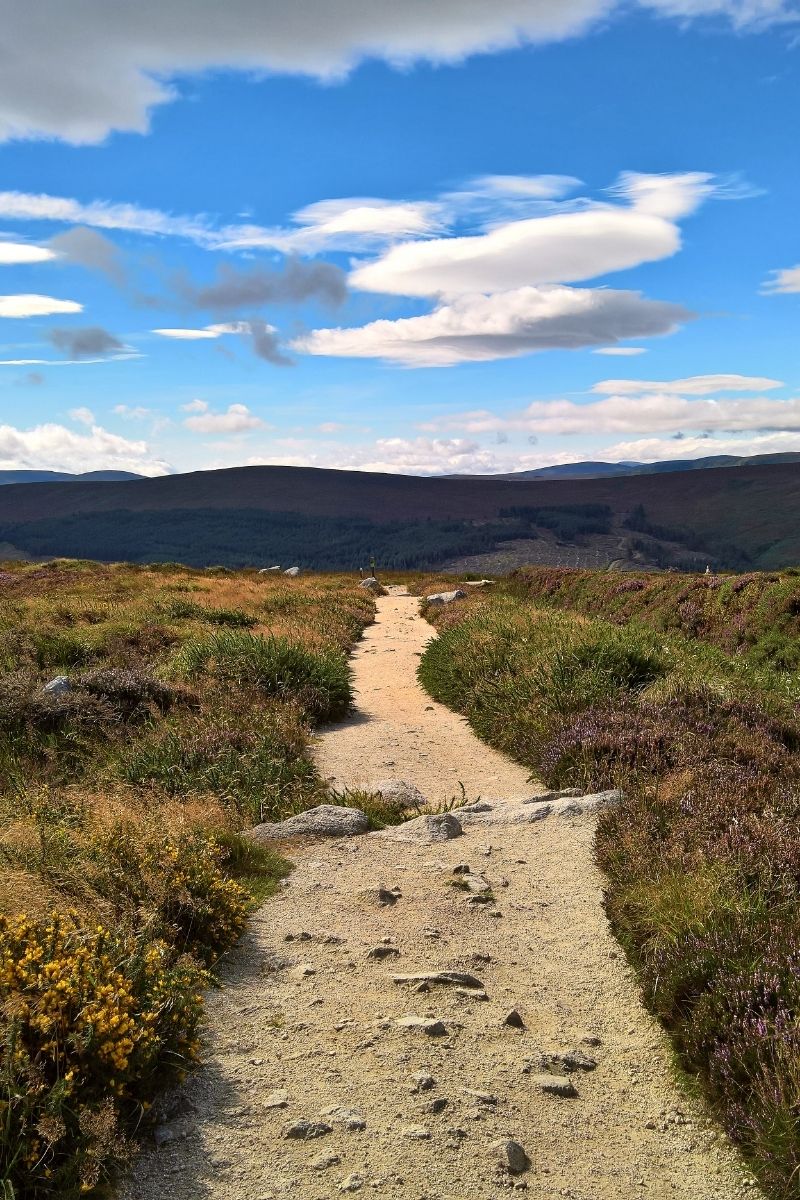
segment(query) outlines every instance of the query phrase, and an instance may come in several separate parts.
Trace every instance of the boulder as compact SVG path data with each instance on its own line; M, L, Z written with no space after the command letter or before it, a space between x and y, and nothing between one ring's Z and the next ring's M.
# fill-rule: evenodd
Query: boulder
M268 568L264 568L260 569L258 573L259 575L277 572L281 571L280 565L275 565Z
M415 785L402 780L387 779L379 781L370 787L370 792L379 795L386 803L397 803L409 809L423 809L427 802L425 797Z
M297 577L300 573L300 567L294 566L289 568L284 571L284 575L291 577Z
M448 604L460 599L466 598L467 593L463 589L459 588L452 591L438 593L429 595L425 597L427 603L437 605L443 605Z
M297 814L278 823L264 823L256 826L247 833L252 840L261 841L301 836L336 837L356 836L367 832L369 827L369 819L361 809L324 804Z
M52 695L61 695L70 691L71 687L69 679L64 676L57 676L47 683L43 688L44 693Z
M365 589L378 592L381 588L381 585L375 576L370 576L361 580L359 586Z
M459 836L464 832L458 819L451 812L443 814L427 814L406 822L401 825L380 831L379 836L387 837L393 840L429 844L447 841Z

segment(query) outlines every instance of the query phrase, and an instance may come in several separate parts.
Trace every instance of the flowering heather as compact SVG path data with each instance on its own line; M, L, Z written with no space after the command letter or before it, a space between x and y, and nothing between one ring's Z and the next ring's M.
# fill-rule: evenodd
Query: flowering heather
M778 1200L800 1200L800 828L800 722L794 678L788 675L800 632L800 579L756 574L725 580L663 576L621 580L613 574L531 568L518 572L490 598L472 598L446 620L421 662L420 678L434 696L464 713L481 736L516 756L551 786L620 787L625 797L599 819L596 852L608 880L606 904L610 922L636 968L646 1001L668 1028L682 1063L697 1079L732 1139L740 1145L768 1194Z

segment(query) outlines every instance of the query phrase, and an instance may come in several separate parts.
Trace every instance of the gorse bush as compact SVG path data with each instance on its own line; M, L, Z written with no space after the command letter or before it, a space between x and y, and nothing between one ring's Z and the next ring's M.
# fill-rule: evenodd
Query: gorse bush
M0 1054L0 1178L7 1196L64 1196L89 1191L106 1177L108 1165L126 1154L119 1119L139 1115L165 1081L180 1075L196 1057L205 973L190 957L177 955L165 942L133 940L100 927L88 932L72 917L54 917L43 923L22 916L0 918L0 999L5 1015Z
M102 1186L147 1123L150 1102L195 1061L203 991L214 965L240 935L249 907L272 892L290 867L279 855L249 841L240 831L258 821L280 818L328 798L307 751L311 725L345 711L351 697L346 653L374 613L373 600L353 581L338 578L264 579L250 573L192 571L166 564L136 568L61 561L14 566L0 574L0 1012L0 1196L17 1200L73 1200ZM56 674L68 676L69 689L48 693L43 688Z
M596 853L609 881L606 902L610 921L638 972L646 1001L667 1026L685 1069L694 1073L734 1141L741 1146L763 1186L777 1200L800 1198L800 847L800 731L795 680L782 674L792 656L778 653L761 623L764 606L784 612L787 632L796 618L791 585L755 575L703 586L713 596L727 590L716 616L694 599L697 580L678 577L638 580L609 573L528 571L514 576L492 599L474 597L453 613L434 615L441 632L422 658L419 676L432 695L464 713L480 735L515 756L552 787L622 788L623 800L600 815ZM716 649L732 636L723 626L736 610L740 618L732 658ZM579 613L531 606L540 591L549 605L575 605ZM602 607L608 596L610 622L585 615ZM645 617L617 624L629 610ZM654 632L655 625L678 631L670 637ZM741 596L761 599L747 611Z

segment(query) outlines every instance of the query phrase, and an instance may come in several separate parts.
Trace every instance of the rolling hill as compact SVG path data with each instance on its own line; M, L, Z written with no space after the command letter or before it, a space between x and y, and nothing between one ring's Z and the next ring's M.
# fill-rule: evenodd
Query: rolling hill
M800 463L800 453L787 452L769 455L749 456L716 455L690 460L667 460L645 463L632 461L611 463L600 461L586 461L545 467L526 471L504 474L498 478L515 480L592 478L669 473L726 467L768 465L780 463Z
M293 467L247 467L115 482L81 481L9 485L0 489L0 540L31 554L135 561L178 560L197 565L262 565L280 561L320 568L358 568L373 554L388 566L479 565L494 554L506 553L508 567L524 562L563 562L581 565L587 552L596 564L702 567L706 563L731 569L790 565L800 560L800 463L777 463L592 479L514 480L485 477L431 478Z
M44 483L48 482L99 481L116 482L144 478L134 473L114 470L89 472L76 474L64 472L41 470L0 470L0 486L18 483Z

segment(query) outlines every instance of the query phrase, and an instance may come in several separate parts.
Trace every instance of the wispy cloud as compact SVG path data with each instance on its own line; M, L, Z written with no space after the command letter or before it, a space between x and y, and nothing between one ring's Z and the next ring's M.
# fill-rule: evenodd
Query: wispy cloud
M766 294L785 294L800 293L800 263L796 266L791 268L776 270L771 272L771 276L763 286L762 291Z
M80 313L83 309L83 305L75 301L58 299L44 295L33 294L0 295L0 318L11 318L16 319L63 314Z

